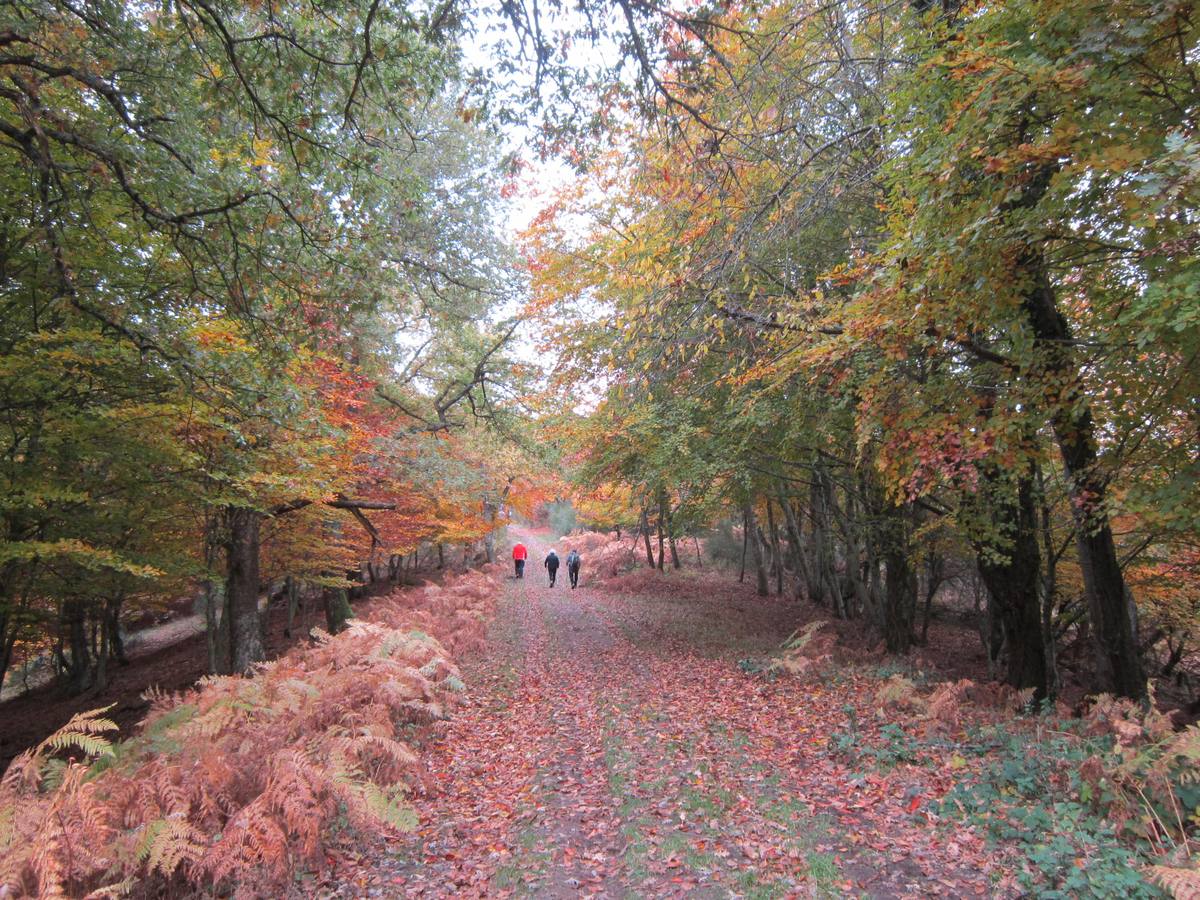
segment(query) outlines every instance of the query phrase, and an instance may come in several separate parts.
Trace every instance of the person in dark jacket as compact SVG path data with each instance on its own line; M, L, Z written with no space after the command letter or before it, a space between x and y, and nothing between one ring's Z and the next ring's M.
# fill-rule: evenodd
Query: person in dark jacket
M555 586L557 572L560 562L558 556L552 548L545 559L544 564L549 576L549 587Z
M575 589L577 587L580 568L581 566L581 557L576 549L572 549L568 554L565 561L567 566L571 589Z

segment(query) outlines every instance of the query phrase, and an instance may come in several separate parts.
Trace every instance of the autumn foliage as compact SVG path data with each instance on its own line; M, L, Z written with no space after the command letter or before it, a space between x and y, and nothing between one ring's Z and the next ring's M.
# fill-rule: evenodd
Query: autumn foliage
M156 695L139 737L111 746L102 735L113 727L99 711L78 716L59 732L13 762L0 785L0 896L79 896L91 892L116 894L147 878L156 884L206 883L247 896L271 896L299 868L319 865L324 838L341 811L353 828L411 829L417 820L405 797L421 765L415 750L397 735L404 726L422 726L443 717L462 685L452 654L479 646L498 592L497 566L436 586L397 592L375 604L367 616L336 636L314 632L314 642L260 667L252 677L213 677L181 695ZM63 751L79 754L63 761Z

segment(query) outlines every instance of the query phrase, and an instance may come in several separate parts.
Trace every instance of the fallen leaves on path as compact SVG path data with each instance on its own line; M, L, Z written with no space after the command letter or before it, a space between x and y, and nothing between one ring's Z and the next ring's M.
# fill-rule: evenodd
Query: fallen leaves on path
M877 730L872 699L879 682L849 672L827 684L750 677L736 666L738 651L777 647L787 611L780 603L756 600L722 581L672 596L636 596L589 588L548 587L534 574L509 584L486 654L467 666L469 697L424 749L430 765L425 790L414 798L422 822L418 833L343 852L335 862L327 892L344 896L626 896L995 896L1010 893L1000 859L969 829L948 835L932 821L926 805L949 789L952 773L908 766L856 773L830 751L830 737L851 723L868 733Z

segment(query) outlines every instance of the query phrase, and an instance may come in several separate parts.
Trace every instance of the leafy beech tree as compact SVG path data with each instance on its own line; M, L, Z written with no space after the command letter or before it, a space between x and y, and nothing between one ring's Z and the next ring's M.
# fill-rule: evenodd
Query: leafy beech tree
M870 300L887 303L908 342L941 345L955 341L977 377L1002 397L994 406L1012 439L1047 428L1057 447L1075 521L1077 546L1094 636L1098 688L1136 698L1146 691L1131 602L1111 521L1127 449L1155 430L1167 436L1190 418L1195 337L1194 256L1177 254L1178 242L1193 231L1194 181L1180 169L1178 156L1194 128L1191 98L1196 35L1188 5L1026 3L982 8L971 15L937 18L913 51L922 63L897 89L893 103L910 151L896 156L889 170L898 216L884 271L892 288ZM1019 476L1017 497L1029 491L1031 478ZM1196 500L1179 481L1184 507ZM1157 448L1170 456L1170 438Z

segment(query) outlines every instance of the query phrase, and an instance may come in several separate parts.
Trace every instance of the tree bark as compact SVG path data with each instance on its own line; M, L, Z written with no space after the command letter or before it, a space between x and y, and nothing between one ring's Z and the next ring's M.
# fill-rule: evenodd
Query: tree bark
M660 488L658 494L657 540L658 546L657 569L661 572L664 568L664 539L666 523L666 497L664 489Z
M655 567L655 563L650 536L650 531L647 511L643 505L641 512L641 529L644 542L647 561L647 566L652 569Z
M1041 617L1042 605L1041 555L1038 543L1037 516L1032 478L1028 473L1019 479L1015 489L994 483L982 499L987 506L993 538L989 544L978 544L976 552L979 573L989 593L1007 653L1006 682L1018 688L1033 687L1038 701L1049 696L1050 679L1045 655Z
M769 582L764 557L764 549L759 537L759 531L755 512L752 504L747 504L745 508L745 515L748 526L750 549L756 573L756 593L760 596L769 596Z
M126 655L120 628L120 611L125 597L118 595L107 600L104 615L104 627L106 631L110 656L123 666L129 665L129 661Z
M903 507L893 507L889 512L888 530L884 552L885 578L884 585L883 636L889 652L898 654L907 652L911 646L918 582L917 573L911 564L909 553L908 517L910 512Z
M91 685L92 675L92 655L90 651L87 627L87 604L81 599L74 598L65 600L62 615L64 632L70 655L66 668L66 689L72 695L81 693Z
M1123 577L1106 508L1107 484L1100 467L1095 425L1090 406L1071 347L1071 332L1064 315L1060 312L1041 248L1028 246L1017 262L1018 271L1030 279L1023 296L1023 308L1043 357L1041 379L1050 393L1050 421L1064 467L1077 535L1077 546L1092 626L1098 690L1134 699L1146 697L1146 678L1137 649L1132 599Z
M495 551L495 538L494 531L497 513L496 506L488 501L484 501L484 511L485 519L488 523L489 529L484 538L484 543L487 562L492 563L496 562Z
M745 576L748 545L750 530L750 521L745 509L743 507L743 544L741 558L739 577L739 583L744 583Z
M776 578L776 595L781 596L783 592L784 570L779 528L774 515L772 502L768 497L767 501L768 527L772 548L774 570Z
M229 531L227 549L226 612L230 642L227 671L237 674L247 673L253 665L265 659L265 650L262 625L258 604L260 581L259 564L260 534L262 514L252 509L230 507L227 512Z
M347 590L340 588L328 588L324 591L325 611L328 630L330 634L336 634L344 630L348 621L354 616L348 599Z

